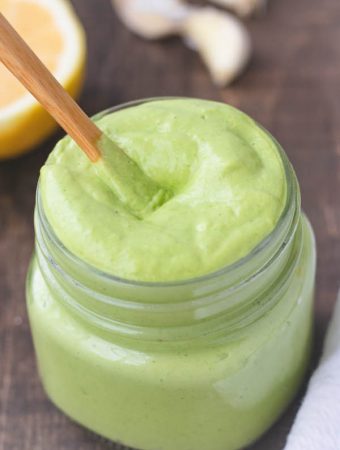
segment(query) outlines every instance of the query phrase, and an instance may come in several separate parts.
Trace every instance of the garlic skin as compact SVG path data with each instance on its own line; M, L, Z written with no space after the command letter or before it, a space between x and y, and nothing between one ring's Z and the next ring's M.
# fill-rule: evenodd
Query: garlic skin
M239 20L229 13L223 13L213 8L208 7L197 9L186 19L183 29L184 37L189 41L189 45L195 48L200 54L208 68L214 82L217 86L222 87L230 83L242 72L249 60L251 53L251 40L246 28Z
M226 8L240 16L240 17L245 18L250 16L259 11L263 11L265 8L268 0L211 0L209 1L218 5Z
M157 39L174 34L179 34L183 20L187 17L191 9L179 0L112 0L113 5L121 21L133 32L146 39Z

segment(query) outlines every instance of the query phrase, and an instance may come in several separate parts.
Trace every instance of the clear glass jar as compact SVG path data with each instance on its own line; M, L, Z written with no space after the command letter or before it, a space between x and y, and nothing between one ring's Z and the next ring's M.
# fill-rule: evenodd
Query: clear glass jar
M243 259L214 273L194 279L167 283L151 283L123 280L97 270L75 256L57 239L45 216L38 188L35 215L36 247L27 278L27 305L40 373L46 392L53 402L71 418L107 438L144 450L237 450L255 440L276 420L294 396L303 378L309 356L312 325L312 312L315 269L315 245L312 229L300 209L299 187L293 169L281 149L286 172L288 191L285 209L274 231ZM103 113L135 105L130 103Z

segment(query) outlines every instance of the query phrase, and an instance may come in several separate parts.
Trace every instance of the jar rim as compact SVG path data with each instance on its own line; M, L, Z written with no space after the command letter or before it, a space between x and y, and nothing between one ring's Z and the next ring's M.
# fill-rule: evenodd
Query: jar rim
M230 276L244 267L251 261L265 252L269 243L277 240L282 234L291 236L291 222L295 222L295 227L297 222L293 220L287 225L287 221L300 207L300 194L296 177L294 170L285 152L282 147L274 137L260 124L254 121L257 126L275 143L276 147L284 168L287 190L286 200L285 205L277 222L273 230L263 239L247 254L233 263L224 266L214 271L199 276L179 280L161 281L157 282L133 280L124 278L111 274L96 267L82 259L66 247L57 236L47 218L45 214L39 188L40 182L38 182L36 196L36 200L38 215L42 221L46 232L53 245L55 245L62 253L64 257L78 267L87 271L103 281L115 283L125 287L156 288L176 288L210 282L221 277ZM117 111L149 102L162 100L190 98L192 97L164 96L140 99L126 102L104 110L94 115L93 118L97 119L106 115ZM279 256L287 243L284 238L282 244L270 259L274 259ZM255 274L251 274L250 278L254 278L265 270L268 264L264 264ZM246 283L250 279L244 279L241 284ZM288 233L284 232L288 227Z

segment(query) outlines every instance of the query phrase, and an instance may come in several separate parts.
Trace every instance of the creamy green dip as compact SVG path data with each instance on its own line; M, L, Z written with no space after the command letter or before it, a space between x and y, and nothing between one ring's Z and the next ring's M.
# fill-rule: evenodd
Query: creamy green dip
M243 448L261 435L279 416L293 397L304 375L309 355L315 263L314 236L305 218L300 215L299 195L293 172L287 163L287 180L276 141L249 117L227 105L201 100L182 99L153 101L111 113L97 121L108 137L102 142L104 159L93 165L68 137L62 140L55 148L42 170L35 218L36 250L27 279L27 304L41 378L48 397L71 418L110 439L142 450L234 450ZM274 229L287 201L288 205L280 223L290 228L283 234L274 234L263 247L267 252L266 260L257 252L236 267L237 277L224 270L204 279L184 280L217 270L244 257ZM72 258L51 235L42 210L61 243L80 258ZM176 283L138 284L138 280L156 281L183 280ZM94 268L131 280L135 283L98 273ZM109 141L109 137L131 158L132 163Z
M246 255L273 230L283 210L286 199L286 184L283 164L275 142L264 130L245 114L227 105L209 101L189 99L173 99L150 102L112 113L98 120L98 126L140 167L152 186L159 186L161 193L149 208L139 204L139 195L124 201L115 181L116 162L111 145L103 146L103 158L100 163L92 164L68 136L60 141L51 154L41 173L41 192L45 213L57 236L65 246L83 260L104 271L123 278L144 281L165 281L191 278L214 271L238 260ZM138 172L132 178L127 165L119 168L120 181L126 179L127 188L134 182L140 183Z

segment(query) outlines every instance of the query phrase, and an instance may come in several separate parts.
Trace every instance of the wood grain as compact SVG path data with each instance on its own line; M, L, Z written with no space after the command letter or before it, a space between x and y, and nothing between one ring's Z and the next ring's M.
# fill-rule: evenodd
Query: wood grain
M242 109L253 116L272 132L283 145L295 167L301 184L304 209L310 218L316 233L318 249L318 268L315 312L316 324L314 362L318 359L324 333L332 310L340 277L340 80L340 4L338 0L327 0L327 5L321 7L319 0L273 0L266 15L249 23L255 44L255 57L247 73L231 87L221 91L213 87L202 64L195 54L184 48L178 39L152 43L143 41L130 34L115 18L108 0L74 0L74 4L87 30L89 49L88 76L81 104L89 114L119 103L137 98L162 95L185 95L224 100ZM37 375L25 308L24 289L25 275L33 244L32 218L35 188L39 169L60 134L49 140L35 152L18 160L0 163L0 450L123 450L124 448L105 441L71 422L53 407L43 394ZM299 401L297 400L277 424L256 444L252 446L251 450L282 450Z
M96 126L61 85L27 44L0 12L0 60L7 68L28 90L74 140L86 154L92 162L96 162L101 156L97 144L102 134L101 130Z

